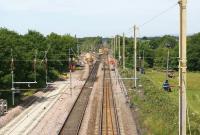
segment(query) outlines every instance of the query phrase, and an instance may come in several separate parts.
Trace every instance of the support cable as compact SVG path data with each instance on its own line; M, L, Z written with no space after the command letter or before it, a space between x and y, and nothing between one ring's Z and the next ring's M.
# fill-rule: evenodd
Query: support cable
M139 28L143 27L156 19L169 11L178 5L177 1L176 3L175 3L171 6L157 14L145 22L140 25L139 24ZM128 30L126 34L129 35L131 32L132 34L132 27L128 28Z
M168 8L162 11L148 20L138 27L140 27L140 28L151 22L164 14L172 9L178 5L177 1L176 3L171 6Z

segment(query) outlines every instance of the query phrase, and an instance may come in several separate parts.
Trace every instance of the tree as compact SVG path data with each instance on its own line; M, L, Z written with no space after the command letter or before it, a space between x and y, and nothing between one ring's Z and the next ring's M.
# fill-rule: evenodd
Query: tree
M187 53L188 59L188 69L194 71L200 71L200 33L198 33L194 35L189 37L188 42L188 49Z

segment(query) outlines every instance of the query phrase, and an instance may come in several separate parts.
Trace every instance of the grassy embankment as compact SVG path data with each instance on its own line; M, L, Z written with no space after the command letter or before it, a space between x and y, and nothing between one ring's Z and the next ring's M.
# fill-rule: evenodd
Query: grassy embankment
M140 83L143 87L135 91L130 91L131 101L138 110L139 119L138 120L142 129L143 134L164 135L176 135L178 132L178 91L177 87L173 87L173 91L169 93L162 90L162 84L165 78L165 73L152 70L148 70L146 75L142 76ZM200 88L200 83L198 83L198 79L200 79L200 73L188 73L188 84L187 95L189 107L189 112L191 129L192 135L196 135L200 134ZM176 86L178 82L177 74L175 79L170 79L170 84ZM133 85L131 81L124 81L128 89ZM125 76L131 76L131 71L127 71L122 73L124 77ZM188 132L189 134L189 127Z

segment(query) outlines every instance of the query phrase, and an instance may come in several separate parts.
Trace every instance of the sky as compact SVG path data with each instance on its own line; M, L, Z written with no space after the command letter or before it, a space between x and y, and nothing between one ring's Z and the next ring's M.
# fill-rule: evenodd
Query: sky
M35 30L40 32L45 35L49 34L53 32L60 34L68 34L75 35L75 34L79 37L97 36L110 37L115 35L124 33L128 36L133 36L133 26L136 25L139 27L138 35L141 37L144 36L159 36L167 34L178 35L179 31L179 4L175 5L179 0L0 0L0 27L4 27L17 32L24 34L29 30ZM188 10L187 14L188 18L187 27L188 25L187 32L190 35L194 33L200 32L200 0L188 0ZM156 18L152 21L148 22L153 17L159 14L170 7L168 11ZM148 23L142 26L146 21Z

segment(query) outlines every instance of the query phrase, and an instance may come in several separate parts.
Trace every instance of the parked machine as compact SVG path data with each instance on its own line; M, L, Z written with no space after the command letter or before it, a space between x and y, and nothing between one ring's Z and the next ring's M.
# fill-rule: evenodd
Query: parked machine
M84 57L84 60L87 64L92 65L94 61L94 56L90 53L86 53Z
M7 111L7 101L2 99L0 99L0 116L4 115Z

